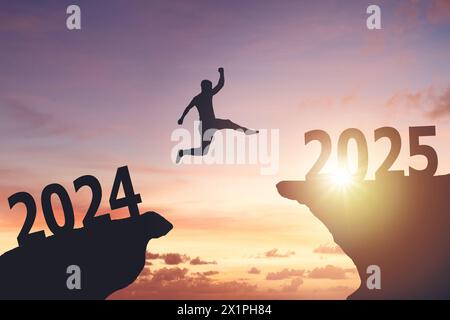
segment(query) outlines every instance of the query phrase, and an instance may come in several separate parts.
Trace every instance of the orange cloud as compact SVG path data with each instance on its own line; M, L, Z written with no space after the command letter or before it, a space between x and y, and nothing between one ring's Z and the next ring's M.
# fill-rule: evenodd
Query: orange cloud
M220 274L219 273L218 271L210 270L211 271L201 272L197 272L193 274L200 277L208 277L216 275Z
M342 279L346 279L346 271L342 268L331 265L326 265L328 266L313 269L313 270L308 273L308 277L310 278L317 279L328 279L333 280Z
M251 274L260 274L261 272L262 271L256 268L257 267L252 267L249 271L248 269L248 273Z
M156 253L146 252L146 260L155 260L159 259L163 260L165 264L170 265L177 265L183 263L185 263L191 260L191 258L185 254L176 253L172 253L160 254Z
M294 251L289 251L285 253L280 253L279 254L278 249L274 248L274 249L268 251L264 253L264 257L267 258L284 258L289 257L296 254L295 253Z
M178 264L186 262L190 258L185 255L183 255L176 253L168 253L170 254L166 254L163 256L164 262L168 265L178 265Z
M339 286L335 286L328 288L329 291L346 292L351 292L355 290L347 286L343 286L341 285Z
M302 278L298 277L291 280L291 283L282 287L282 291L287 292L294 292L298 291L298 290L303 283L303 282Z
M215 271L209 271L201 273L196 273L192 275L188 274L189 269L176 267L170 269L164 268L151 273L151 277L140 277L138 281L123 290L118 292L111 297L113 299L228 299L232 298L236 299L248 297L257 290L257 285L252 285L242 281L229 281L221 282L213 280L208 277L218 273Z
M450 115L450 86L448 86L446 90L439 96L434 99L434 102L432 110L428 113L430 117L434 119L437 118Z
M169 281L177 280L185 278L185 277L189 270L186 268L180 269L182 268L175 267L177 268L163 268L158 270L151 274L153 278L151 279L155 281L156 282Z
M205 261L200 259L200 257L197 257L193 259L190 262L191 265L204 265L213 264L217 264L217 262L215 261Z
M286 268L278 272L271 272L267 274L266 279L267 280L281 280L288 279L294 277L300 277L304 275L305 270L288 269Z
M326 254L344 254L343 250L339 246L335 245L337 246L320 245L318 248L314 249L313 253Z
M391 108L419 108L423 105L427 98L431 97L431 88L415 92L404 91L395 93L389 98L385 104L386 107Z
M441 90L431 87L413 92L411 91L404 91L395 93L386 101L385 106L392 109L411 110L421 110L427 116L433 119L441 118L450 115L450 84L446 89Z

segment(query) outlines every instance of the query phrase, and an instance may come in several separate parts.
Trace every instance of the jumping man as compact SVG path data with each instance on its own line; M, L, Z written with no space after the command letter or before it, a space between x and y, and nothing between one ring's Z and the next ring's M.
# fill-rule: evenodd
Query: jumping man
M179 150L177 157L177 163L179 163L184 155L202 156L207 154L212 139L205 139L204 135L206 131L214 133L214 131L225 129L240 130L248 135L260 133L259 131L246 128L235 123L228 119L226 120L216 118L213 107L213 96L219 92L223 88L225 80L224 79L224 69L219 67L220 78L218 83L213 89L212 82L208 80L203 80L201 83L201 93L194 97L188 106L187 106L178 122L179 125L182 125L185 117L191 109L195 106L198 111L201 124L200 128L202 139L202 143L201 147L183 150Z

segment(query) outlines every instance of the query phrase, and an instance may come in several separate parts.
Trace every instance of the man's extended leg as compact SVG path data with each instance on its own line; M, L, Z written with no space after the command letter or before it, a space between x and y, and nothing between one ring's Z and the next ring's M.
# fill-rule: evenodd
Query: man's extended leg
M245 134L250 135L259 133L259 131L257 130L249 129L245 127L239 125L235 123L228 119L216 119L215 122L215 127L219 130L223 129L242 130Z

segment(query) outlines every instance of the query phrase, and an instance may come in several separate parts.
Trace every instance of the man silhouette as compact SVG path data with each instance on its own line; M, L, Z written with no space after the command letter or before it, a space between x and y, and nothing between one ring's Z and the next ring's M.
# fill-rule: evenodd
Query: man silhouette
M201 93L194 97L184 111L181 117L178 121L178 125L182 125L185 117L194 106L197 108L199 115L201 125L200 126L200 131L202 138L201 147L182 150L179 150L176 161L178 164L184 155L202 156L206 154L212 141L213 135L215 131L224 129L241 130L248 135L260 133L259 131L246 128L235 123L228 119L225 120L216 118L213 107L213 96L219 92L223 88L225 80L224 77L224 68L219 68L218 70L220 74L219 82L213 89L212 82L208 80L203 80L201 83ZM211 139L205 138L205 132L211 133Z

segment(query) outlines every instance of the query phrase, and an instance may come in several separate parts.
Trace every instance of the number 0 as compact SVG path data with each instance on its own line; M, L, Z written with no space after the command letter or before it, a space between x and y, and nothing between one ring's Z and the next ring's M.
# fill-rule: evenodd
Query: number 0
M367 142L363 133L359 129L351 128L346 130L340 135L338 143L338 161L339 167L345 170L348 170L348 144L351 139L354 139L357 145L358 161L358 166L355 175L357 178L362 179L366 176L368 169L368 147Z
M43 189L41 196L42 208L44 215L45 220L50 230L56 235L63 232L71 230L74 228L74 212L72 204L69 196L67 192L64 187L58 184L50 184ZM62 207L64 215L65 221L63 226L59 226L56 220L54 212L51 201L51 198L53 194L57 195L61 202Z

